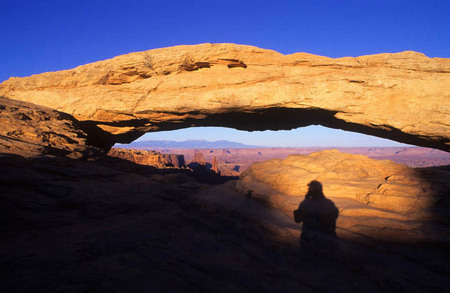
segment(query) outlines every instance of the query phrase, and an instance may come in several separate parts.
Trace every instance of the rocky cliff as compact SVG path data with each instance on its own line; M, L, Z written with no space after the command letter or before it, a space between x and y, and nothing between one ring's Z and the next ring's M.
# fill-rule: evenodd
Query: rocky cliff
M203 44L191 46L180 46L132 53L58 72L50 72L23 78L12 78L0 84L0 95L49 107L71 114L86 125L97 125L113 137L103 146L106 150L116 142L130 142L146 132L175 129L194 126L223 126L246 130L288 129L315 124L374 135L412 144L431 147L449 151L450 141L450 112L447 106L450 99L450 60L443 58L429 58L422 54L410 51L401 53L339 58L335 59L303 53L287 55L250 46L230 44ZM102 135L97 134L91 138L107 141Z
M185 167L185 161L183 155L171 154L162 154L158 152L154 151L136 150L130 149L112 148L108 153L109 156L115 157L127 160L137 164L153 166L161 169L168 168L181 168Z
M29 157L45 155L50 155L65 156L76 159L88 159L104 155L103 151L90 145L88 135L80 127L80 122L75 119L70 115L43 106L35 105L30 103L1 98L0 103L0 154L7 154L18 155L24 157Z

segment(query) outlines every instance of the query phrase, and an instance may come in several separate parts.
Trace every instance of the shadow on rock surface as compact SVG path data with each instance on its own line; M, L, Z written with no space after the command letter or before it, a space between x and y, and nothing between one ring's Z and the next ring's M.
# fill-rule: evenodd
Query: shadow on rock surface
M334 254L339 250L339 242L336 233L336 221L340 212L332 200L326 198L322 190L322 184L317 181L312 181L308 184L309 188L304 200L299 205L298 209L294 211L294 219L296 223L303 223L300 241L300 246L302 250L315 252L319 252Z
M329 291L338 292L361 291L365 292L443 290L448 286L445 267L436 267L405 256L400 257L385 245L381 246L372 241L362 245L351 241L343 235L342 255L334 260L302 252L298 248L299 231L293 225L292 221L277 210L267 213L257 202L237 194L231 182L223 185L201 185L185 173L162 171L112 158L91 162L54 157L28 158L1 155L0 160L0 205L2 212L0 227L0 291L5 292L199 292L207 291L224 292L298 292Z

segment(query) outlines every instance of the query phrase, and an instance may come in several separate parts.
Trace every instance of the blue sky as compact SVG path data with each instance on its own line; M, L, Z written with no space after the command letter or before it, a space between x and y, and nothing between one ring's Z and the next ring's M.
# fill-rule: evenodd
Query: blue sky
M313 125L306 127L298 128L293 130L279 131L260 131L246 132L228 128L212 127L198 127L179 130L150 133L143 136L137 141L146 140L171 140L180 141L200 139L205 139L209 141L227 140L231 141L235 141L250 145L263 146L288 147L314 147L319 146L342 147L362 147L385 146L409 146L409 145L397 143L389 140L357 133L323 127L321 126Z
M285 53L305 52L332 57L353 56L410 50L419 51L430 57L450 57L450 1L442 0L405 1L359 0L348 1L344 0L247 1L243 0L175 1L130 1L38 0L34 1L0 0L0 82L12 76L28 76L34 74L65 69L131 52L183 44L195 44L207 42L227 42L252 45ZM324 138L319 144L326 144L326 138L330 136L330 130L314 128L310 131ZM208 128L199 137L210 140L220 130ZM292 135L303 135L299 129L277 139L282 142L292 141ZM353 139L345 132L338 132L339 136L334 142L347 142ZM238 132L232 136L236 140L245 139L249 134ZM172 133L174 141L183 135Z

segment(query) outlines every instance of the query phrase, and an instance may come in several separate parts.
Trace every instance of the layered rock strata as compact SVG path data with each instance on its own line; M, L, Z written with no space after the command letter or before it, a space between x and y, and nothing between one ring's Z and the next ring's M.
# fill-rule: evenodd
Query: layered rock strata
M181 168L185 167L185 161L183 155L173 154L162 154L158 152L154 151L136 150L130 149L112 148L108 153L109 156L115 157L127 160L137 164L153 166L161 169L168 168Z
M356 200L369 206L404 215L412 215L425 214L439 201L446 200L447 191L450 187L447 179L449 175L448 171L434 170L431 174L425 170L412 168L386 160L376 160L360 155L342 153L336 150L315 152L309 155L292 155L283 160L276 159L255 163L242 173L237 184L237 189L246 195L250 194L254 198L261 200L285 211L289 214L296 208L307 192L309 181L318 180L323 184L325 195L340 198Z
M31 102L53 108L72 115L90 126L97 125L113 137L109 140L97 133L91 140L100 140L106 150L116 142L129 142L149 131L168 130L194 126L223 126L246 130L288 129L315 124L379 136L406 143L436 148L449 151L450 143L450 111L447 104L450 99L450 60L443 58L429 58L422 54L410 51L401 53L339 58L335 59L303 53L284 55L274 51L249 46L230 44L203 44L191 46L180 46L133 53L63 71L45 73L23 78L13 77L0 84L0 96Z
M90 145L88 135L80 127L80 122L73 118L71 115L54 110L47 107L36 105L29 103L2 98L0 102L0 154L8 154L19 155L23 157L29 157L47 155L66 156L70 158L81 159L83 158L88 159L103 155L103 151Z
M205 159L204 158L203 154L200 152L195 152L192 160L189 164L189 167L194 168L196 168L198 166L207 166L207 163Z

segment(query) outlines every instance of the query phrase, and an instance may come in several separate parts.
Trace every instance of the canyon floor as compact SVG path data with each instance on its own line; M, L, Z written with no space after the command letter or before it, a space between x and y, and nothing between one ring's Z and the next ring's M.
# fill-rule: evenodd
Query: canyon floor
M237 193L235 188L236 180L218 185L200 184L184 170L161 170L114 158L102 158L92 162L54 156L29 157L1 154L0 159L2 170L0 177L1 208L0 273L0 291L5 292L276 292L443 292L450 287L449 224L428 219L420 223L405 222L398 226L399 220L387 219L376 228L363 226L370 218L362 216L339 217L337 231L341 246L339 253L333 256L310 253L300 250L298 243L301 227L292 221L292 217L283 212ZM347 199L331 198L340 209L370 209L365 204ZM412 234L426 235L423 237L401 237ZM397 229L388 229L394 223ZM382 235L395 235L386 239ZM449 167L439 167L447 171Z
M344 153L360 154L372 158L381 160L385 159L410 166L414 168L419 167L429 167L445 165L450 165L450 154L446 152L434 149L419 147L337 147L333 148L327 147L298 147L294 148L272 147L264 148L225 148L203 149L162 148L152 148L152 150L156 150L164 154L180 154L184 155L185 161L190 162L196 152L200 152L207 162L212 162L214 156L217 158L219 165L230 170L236 170L240 173L249 167L252 163L277 158L283 159L289 155L296 154L306 155L315 152L328 149L337 149Z

